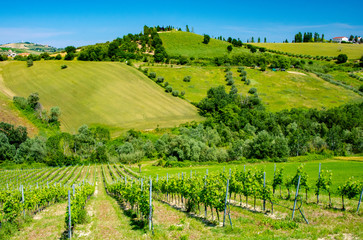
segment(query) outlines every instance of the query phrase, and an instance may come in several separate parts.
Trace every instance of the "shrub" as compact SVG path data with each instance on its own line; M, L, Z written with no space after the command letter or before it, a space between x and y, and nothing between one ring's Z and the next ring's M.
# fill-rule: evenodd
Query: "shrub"
M185 82L190 82L191 80L191 76L185 76L183 80Z
M162 83L164 81L164 77L160 76L158 77L157 78L156 82L158 83Z
M246 79L245 81L245 85L250 85L250 81L251 83L250 79Z
M232 84L233 86L234 82L233 78L229 78L227 81L227 85L231 86Z
M57 54L55 58L55 60L61 60L62 58L60 54Z
M253 94L254 94L258 91L257 90L256 88L253 88L249 89L248 93Z
M149 77L149 78L154 79L156 78L156 73L154 72L150 72Z
M165 89L165 91L169 93L173 91L172 87L169 85L167 85Z
M180 95L183 96L185 95L185 91L181 91Z
M63 69L67 68L67 65L61 65L61 69Z
M363 92L363 85L360 85L359 90L361 92Z
M27 67L29 67L33 66L33 59L28 59L27 62Z
M346 54L339 54L337 58L337 61L338 65L339 63L343 63L347 62L348 58Z
M13 99L14 104L19 108L22 109L26 109L28 107L28 103L26 99L23 97L14 96Z
M177 90L173 90L172 93L173 96L177 97L179 95L179 91Z

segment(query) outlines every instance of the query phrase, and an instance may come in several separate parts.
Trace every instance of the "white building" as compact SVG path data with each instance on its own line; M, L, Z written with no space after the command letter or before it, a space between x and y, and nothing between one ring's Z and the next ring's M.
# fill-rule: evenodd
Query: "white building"
M334 42L340 43L343 42L347 42L350 40L346 37L335 37L331 40Z
M16 56L17 54L11 50L8 50L7 56L9 57L13 57L12 58Z

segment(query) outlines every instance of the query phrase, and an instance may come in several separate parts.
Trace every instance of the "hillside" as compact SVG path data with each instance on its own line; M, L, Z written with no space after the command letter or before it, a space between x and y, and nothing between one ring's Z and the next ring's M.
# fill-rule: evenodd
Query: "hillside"
M40 102L48 109L52 106L59 106L62 112L61 119L61 128L66 131L74 132L83 124L108 126L113 129L114 133L128 129L153 129L159 127L173 127L185 122L202 119L198 114L196 108L182 99L166 94L164 90L135 69L120 63L104 62L87 62L42 61L34 63L33 67L27 68L25 62L13 62L3 65L3 76L6 87L17 95L26 97L32 92L39 92ZM67 63L68 68L62 70L60 66Z
M37 44L37 43L24 42L22 43L11 43L0 45L0 48L9 48L16 51L25 52L33 53L50 52L55 52L59 50L59 49L56 48L48 45Z
M182 56L198 58L210 58L223 56L228 54L227 47L230 43L215 39L211 38L209 44L202 44L203 36L193 33L189 32L175 31L170 32L164 32L158 33L163 42L166 52L171 56ZM231 54L235 53L244 52L249 52L249 50L242 48L233 48Z
M316 108L337 106L349 102L362 101L363 98L353 92L329 83L311 74L296 72L275 72L269 71L263 72L252 69L246 69L248 78L251 79L251 84L247 86L241 80L236 68L232 69L234 81L240 93L246 95L249 89L253 87L257 88L259 94L263 102L269 110L276 111L298 107L312 107ZM184 67L180 68L152 67L148 72L156 72L157 76L163 76L168 83L175 89L181 91L185 91L185 98L193 102L198 102L206 96L208 89L221 85L225 85L228 92L230 88L226 86L225 75L224 68L212 67ZM192 77L189 83L184 82L183 78L188 75Z
M259 47L264 47L268 49L286 52L290 53L307 55L316 56L326 56L335 57L341 54L346 54L349 59L359 59L363 54L363 44L349 44L327 43L250 43Z

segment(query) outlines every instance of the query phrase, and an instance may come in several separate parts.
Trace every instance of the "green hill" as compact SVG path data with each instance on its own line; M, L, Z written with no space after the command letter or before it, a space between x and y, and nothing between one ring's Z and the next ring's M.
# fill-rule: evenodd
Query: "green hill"
M115 132L133 128L138 129L153 129L157 127L173 127L185 122L202 119L198 114L196 108L184 100L177 98L165 93L163 89L135 69L124 64L108 62L54 61L41 61L34 62L34 66L27 68L25 62L10 62L2 66L5 86L18 96L27 96L32 92L39 92L40 102L48 109L52 106L59 106L62 112L61 119L61 126L62 130L74 132L83 124L94 125L103 125L113 128ZM68 65L67 69L60 69L63 64Z
M297 54L309 55L314 56L326 56L335 57L341 54L346 54L349 59L359 59L363 54L363 44L349 44L327 43L251 43L254 45L260 47L264 47L268 49Z
M159 35L163 42L166 52L171 56L182 56L200 58L210 58L223 56L228 54L227 47L230 43L224 41L218 40L211 38L209 43L207 44L202 43L204 37L195 33L178 31L174 31L170 32L160 32ZM233 48L231 54L236 53L245 52L249 52L249 50L242 48Z
M246 86L237 72L237 68L232 68L234 81L240 93L246 96L249 89L253 87L257 88L259 96L261 97L263 102L269 110L276 111L298 107L316 108L337 106L348 102L363 101L361 96L351 91L329 83L317 77L313 74L304 73L291 71L292 72L276 72L270 71L262 72L257 70L246 68L247 76L251 81L251 85ZM180 68L156 67L151 67L148 72L156 72L157 76L163 76L168 83L175 89L180 91L185 91L185 98L190 101L194 102L198 102L206 96L208 89L221 85L225 85L228 92L230 88L226 86L225 75L224 68L212 67L184 67ZM184 76L191 76L191 82L183 82Z

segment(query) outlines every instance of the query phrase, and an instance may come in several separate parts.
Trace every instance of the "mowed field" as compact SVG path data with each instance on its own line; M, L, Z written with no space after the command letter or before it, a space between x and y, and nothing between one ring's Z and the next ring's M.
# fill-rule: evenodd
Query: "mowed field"
M234 81L240 93L246 96L250 88L255 87L263 102L269 110L276 111L298 107L312 107L317 108L338 106L350 102L363 101L362 97L353 92L329 83L311 74L296 72L275 72L269 71L263 72L253 69L245 69L247 73L247 78L251 80L251 85L246 85L241 80L236 68L232 68ZM148 72L156 72L157 76L162 76L166 79L164 81L169 83L172 87L180 92L185 90L185 98L192 102L198 102L206 96L208 89L222 85L226 86L226 91L230 91L230 87L226 85L224 68L212 67L184 67L180 68L156 67L151 67ZM189 83L184 82L183 78L188 75L192 77Z
M224 41L218 40L211 38L209 43L207 44L202 43L204 38L204 36L189 32L183 32L162 32L158 34L162 40L167 53L171 56L182 56L200 58L210 58L223 56L228 54L227 47L230 43ZM233 48L231 54L243 52L249 52L249 50L242 48Z
M61 110L61 129L70 132L75 132L82 124L107 126L113 129L114 134L127 129L133 128L142 130L160 127L173 127L189 121L198 121L202 119L198 114L196 108L184 100L165 93L163 89L135 69L120 63L104 62L51 61L34 62L34 66L27 68L25 62L13 62L2 65L4 83L5 87L16 95L26 97L33 92L38 92L43 106L48 109L53 106L59 106ZM65 64L69 67L62 70L61 65Z
M363 44L349 44L327 43L251 43L259 47L264 47L268 49L276 50L290 53L307 55L316 56L330 56L332 57L337 56L340 54L346 54L349 59L359 59L363 54Z

